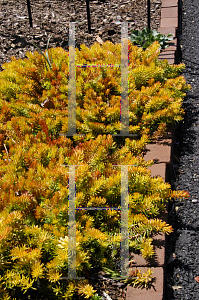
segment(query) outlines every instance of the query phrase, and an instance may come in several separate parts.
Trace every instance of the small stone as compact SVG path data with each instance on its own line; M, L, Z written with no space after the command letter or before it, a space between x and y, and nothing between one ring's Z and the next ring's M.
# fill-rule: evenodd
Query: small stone
M103 41L99 36L98 34L96 37L97 42L101 44L103 44Z
M103 296L104 296L106 300L112 300L109 295L105 292L103 290Z
M167 264L171 264L175 259L176 257L175 253L171 253L168 259Z
M106 273L103 271L99 271L98 274L100 276L106 276Z
M196 199L192 199L192 203L197 203L199 201Z
M117 286L120 287L124 286L126 284L119 282L117 282Z
M133 18L132 17L128 17L127 16L126 21L133 21Z
M41 41L40 43L40 47L44 47L45 45L43 44L45 43Z
M174 291L177 290L182 289L182 286L172 286L172 288Z

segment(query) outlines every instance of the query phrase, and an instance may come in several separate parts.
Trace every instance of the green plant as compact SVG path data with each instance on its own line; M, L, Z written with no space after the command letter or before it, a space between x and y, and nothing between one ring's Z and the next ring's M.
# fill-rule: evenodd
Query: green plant
M46 53L44 54L38 46L33 43L32 44L37 48L39 52L45 59L45 66L48 71L48 69L51 70L52 66L52 61L50 61L49 54L48 55L48 50L49 42L52 35L50 35L50 37L49 37L47 42Z
M103 298L97 294L96 294L90 299L95 300L102 300Z
M131 35L129 38L131 41L133 43L140 46L144 49L148 48L154 41L158 41L160 45L161 49L164 49L168 47L168 46L167 42L173 40L173 34L171 34L165 35L160 33L156 30L150 30L149 28L145 28L142 30L131 30Z
M137 286L144 286L146 288L149 283L153 281L153 276L152 278L153 271L150 269L148 267L146 271L142 273L141 270L131 268L129 272L129 277L131 277L131 279L127 278L129 279L124 280L125 283L128 283L134 287Z

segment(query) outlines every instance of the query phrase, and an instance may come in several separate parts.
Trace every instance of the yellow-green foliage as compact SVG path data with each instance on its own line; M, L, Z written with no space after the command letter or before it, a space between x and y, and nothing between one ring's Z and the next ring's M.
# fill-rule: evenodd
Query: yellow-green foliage
M45 119L49 130L49 135L68 134L68 92L69 60L68 53L61 48L49 49L52 60L52 70L46 71L44 57L38 53L27 53L28 59L17 59L13 58L12 62L2 65L3 70L0 75L0 107L3 107L4 122L9 121L13 115L20 117L16 124L24 130L38 132L40 127L35 125L37 116ZM183 64L170 66L167 61L163 62L158 61L159 45L156 41L145 51L128 41L129 53L129 72L128 76L129 108L129 131L140 136L146 134L153 138L164 133L168 124L182 119L183 111L181 104L186 91L190 88L186 83L184 77L179 75L180 71L184 68ZM119 67L102 67L76 67L77 132L86 134L85 140L95 137L99 134L115 134L121 131L120 117L121 71ZM81 45L81 52L76 48L76 64L121 64L121 46L108 41L101 46L96 43L89 49L85 45ZM41 105L47 98L53 102L56 107L49 112L42 109ZM25 130L24 117L30 119ZM2 99L7 103L5 108Z
M147 269L147 271L142 273L140 272L142 271L137 269L137 268L135 269L131 269L129 273L132 278L133 279L127 279L126 281L135 287L137 285L145 285L143 286L147 287L148 283L152 281L153 280L152 273L153 275L153 271L151 269Z
M37 279L48 281L48 288L56 293L55 283L60 283L60 289L57 295L64 295L65 291L60 276L67 276L68 260L68 197L69 191L68 186L69 170L66 165L71 164L79 165L84 164L76 168L76 207L121 207L120 201L121 185L121 174L119 166L114 168L113 164L127 164L135 166L129 168L129 221L130 247L135 250L140 250L145 258L153 254L151 234L158 232L170 233L173 229L163 222L153 218L165 207L165 203L175 195L175 197L187 197L185 192L172 192L169 184L163 183L162 178L151 178L150 173L146 168L152 162L146 162L140 157L134 157L127 144L121 149L117 149L112 137L104 135L78 145L74 149L70 145L70 140L65 137L61 137L56 141L59 146L41 142L34 137L10 147L8 155L4 150L0 164L0 170L1 178L0 183L1 193L0 197L1 203L0 243L2 282L3 286L11 289L16 286L25 291L31 287L36 288ZM76 212L77 262L77 272L80 277L88 270L95 266L102 267L110 264L108 257L108 245L115 243L119 248L120 242L120 211L87 211L81 210ZM112 237L115 231L117 238ZM78 292L78 286L74 287Z
M134 140L127 137L120 148L109 133L119 132L119 98L120 88L119 83L120 73L117 68L113 68L77 69L77 130L88 135L78 138L67 138L68 122L68 54L61 48L51 49L52 70L46 71L43 55L28 53L28 59L20 60L13 59L12 63L4 64L4 71L0 73L0 249L0 299L13 299L11 291L16 290L16 296L20 299L24 293L29 293L34 300L38 294L43 298L47 294L53 299L72 299L74 295L80 299L92 299L95 291L86 279L81 281L60 279L68 276L68 227L69 165L76 165L76 207L114 207L121 208L121 167L112 165L130 165L128 169L129 187L129 243L131 251L139 251L145 258L153 255L152 237L154 233L161 232L168 234L172 231L171 226L156 218L160 211L164 210L167 201L176 197L186 198L189 193L182 191L172 191L170 185L159 178L152 178L148 169L152 162L145 162L142 156L142 149L151 137L161 133L165 123L180 119L182 98L187 87L183 77L176 77L183 66L173 66L157 61L158 52L156 42L144 52L139 48L129 45L130 55L129 91L130 105L130 131L139 133L140 139ZM121 211L113 210L76 210L76 226L77 276L86 277L93 268L104 268L115 269L113 260L115 253L111 247L115 244L118 255L120 244ZM102 63L119 63L121 47L108 42L101 47L96 43L90 50L83 46L81 51L77 53L77 63L95 62ZM132 275L134 284L147 284L151 277L150 270L145 275L136 270ZM53 101L55 107L50 110L41 105L47 97Z

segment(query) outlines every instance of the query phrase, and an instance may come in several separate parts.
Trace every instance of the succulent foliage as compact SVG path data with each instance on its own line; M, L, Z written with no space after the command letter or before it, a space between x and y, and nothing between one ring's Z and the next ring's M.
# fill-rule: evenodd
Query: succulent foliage
M158 41L160 45L160 49L164 49L168 47L169 46L167 42L173 40L173 34L169 33L171 34L165 35L160 33L156 30L150 30L149 28L145 28L141 30L131 30L131 35L129 38L131 41L133 43L140 46L144 49L148 48L154 41Z
M167 202L173 198L187 198L189 193L182 191L172 191L171 186L160 177L152 178L148 167L152 165L152 161L144 161L142 151L149 140L162 134L168 124L182 119L183 111L181 105L185 93L189 88L183 77L178 75L185 65L171 66L166 62L158 62L159 44L156 42L145 51L135 46L129 40L129 97L130 133L137 133L137 139L127 138L118 145L116 139L111 134L120 132L120 72L119 68L76 68L77 132L86 135L82 137L67 137L68 129L68 74L69 68L68 53L61 48L49 49L48 54L51 59L51 68L45 68L45 57L39 53L27 53L27 59L17 59L13 57L11 62L3 65L3 70L0 74L0 290L0 299L22 299L23 293L35 299L39 292L41 298L48 296L53 299L100 299L87 279L79 280L61 279L68 276L68 259L69 165L76 165L76 207L107 207L107 210L76 210L76 264L77 276L83 277L96 268L100 269L107 268L115 272L119 272L115 266L115 259L120 251L121 229L121 212L110 208L121 208L121 168L114 165L128 165L129 203L129 213L128 224L130 249L135 252L139 251L146 258L153 256L152 235L159 232L169 234L172 230L171 226L157 218L159 213L164 210ZM105 42L102 47L96 43L89 49L85 45L81 45L81 51L77 50L77 64L96 63L120 63L121 45ZM147 284L151 277L150 271L143 275L137 270L131 275L133 284Z

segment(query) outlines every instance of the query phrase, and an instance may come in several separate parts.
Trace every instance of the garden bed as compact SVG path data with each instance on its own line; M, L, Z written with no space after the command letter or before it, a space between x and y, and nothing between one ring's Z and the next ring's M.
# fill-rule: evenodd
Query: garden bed
M151 257L153 253L151 234L156 232L169 233L172 229L166 223L154 218L165 208L165 203L172 197L186 197L188 193L171 191L169 185L164 183L162 178L151 178L150 173L146 168L150 166L152 162L145 162L140 154L148 140L163 134L167 124L182 119L181 103L185 91L189 89L184 80L179 74L183 66L171 66L166 62L158 61L159 46L157 41L145 51L129 43L129 85L130 133L136 133L140 140L126 139L121 148L115 144L109 132L117 133L120 128L120 73L115 69L96 68L92 73L87 67L85 71L77 71L77 131L86 136L71 139L64 137L68 131L67 125L68 121L68 63L68 54L62 48L50 49L49 54L53 63L49 68L45 65L44 57L37 53L28 55L29 59L21 60L13 59L11 63L3 64L4 71L0 73L1 101L1 172L2 222L3 240L8 241L2 244L5 259L17 260L13 268L22 271L20 261L22 255L29 264L31 259L29 252L40 257L42 248L42 263L37 261L37 265L23 271L29 277L31 272L33 278L43 277L44 265L47 278L42 283L49 278L54 294L57 289L53 282L58 281L60 276L56 268L65 274L65 267L67 240L67 189L66 184L68 176L66 168L68 164L79 165L83 160L85 168L79 168L76 179L77 191L77 205L81 207L99 206L117 207L121 201L120 180L118 170L112 170L112 165L133 165L129 172L129 186L130 200L128 225L129 231L129 245L136 253L141 252L144 257ZM115 265L112 261L117 253L112 246L120 241L117 229L120 224L120 214L109 209L101 214L87 215L81 210L76 214L79 244L78 255L80 262L78 268L79 274L89 276L89 268L107 266L111 268ZM112 59L118 64L121 56L121 44L114 45L108 41L101 46L96 44L90 48L82 47L82 51L77 51L77 61L84 62L98 56L97 63L102 60L106 63ZM11 280L11 286L26 284L15 271L11 269L7 270L8 275L4 274L4 280ZM8 245L14 238L10 238L18 228L19 221L22 237L13 240L20 246ZM142 279L141 274L135 273L139 284L150 278L150 272ZM82 286L76 286L78 293L92 294L91 286L85 293ZM51 107L45 106L46 97L51 99ZM41 247L38 243L39 232L43 241ZM85 255L87 250L93 253L90 258ZM60 286L59 293L63 293L64 286ZM34 279L31 285L38 286ZM54 253L50 259L48 252ZM25 244L21 247L21 238ZM80 84L84 78L84 85ZM104 280L109 283L114 281Z
M30 1L31 5L33 24L33 28L30 28L27 9L27 4L25 0L16 3L14 0L3 0L0 5L0 50L2 54L0 58L0 65L6 62L10 61L11 56L18 58L24 58L27 51L34 51L37 49L30 43L32 42L39 46L43 52L46 48L47 40L51 33L50 47L56 47L60 46L67 50L68 46L68 26L67 22L79 21L76 25L76 47L80 47L83 43L88 46L93 44L98 36L104 41L109 40L118 44L121 40L121 25L117 25L110 22L128 20L129 22L129 29L141 29L147 26L147 0L121 1L114 0L110 1L90 1L91 27L91 34L88 34L88 28L86 6L86 1L70 1L70 5L67 1L54 0L46 1L38 0ZM100 289L109 290L112 299L119 299L119 297L125 298L125 290L123 286L115 280L115 283L101 279L98 283ZM151 1L151 25L153 29L157 29L160 25L160 17L161 1ZM123 6L121 11L121 3Z
M99 284L100 281L98 279L98 284L100 288L100 290L105 288L106 292L107 290L111 293L108 294L113 298L111 299L124 299L125 295L125 290L124 285L116 281L116 282L112 280L104 280L102 279L102 284ZM113 32L109 31L111 30L109 28L107 34L109 35L107 36L105 31L104 35L104 39L101 33L101 36L104 40L110 39L108 40L111 40L111 35L114 35ZM90 35L88 40L84 40L84 44L85 42L88 46L90 42L92 45L92 39L96 37L93 35L94 36ZM18 49L16 50L20 54L18 55L23 57L24 53L18 51L20 49ZM44 43L38 45L42 48L44 44L44 50L45 48L45 47ZM120 42L120 37L121 39L120 32L117 34L119 35L119 39L118 42ZM100 274L101 278L103 278L103 275L106 275L104 274ZM51 46L56 46L56 44L55 44ZM89 278L92 280L95 280L91 278ZM119 25L115 25L113 26L117 26ZM46 38L47 40L47 36L45 36ZM60 46L60 44L57 45ZM97 285L94 286L97 287ZM100 33L98 33L99 34L100 36ZM14 49L13 45L12 46ZM112 289L111 287L112 285ZM123 286L123 290L122 288Z

